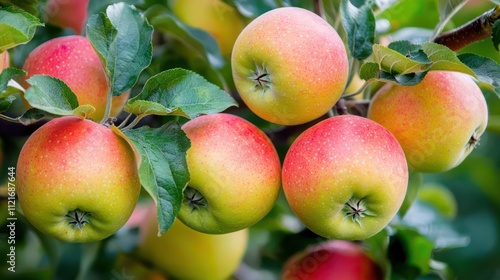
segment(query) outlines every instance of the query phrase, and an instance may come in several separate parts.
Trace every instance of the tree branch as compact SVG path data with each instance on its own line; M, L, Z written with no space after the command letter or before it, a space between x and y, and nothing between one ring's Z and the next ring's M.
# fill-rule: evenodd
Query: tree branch
M450 48L451 50L456 51L468 45L489 37L492 35L492 28L495 22L500 19L500 5L497 5L495 8L481 15L467 23L459 27L441 34L434 39L434 42L444 45Z

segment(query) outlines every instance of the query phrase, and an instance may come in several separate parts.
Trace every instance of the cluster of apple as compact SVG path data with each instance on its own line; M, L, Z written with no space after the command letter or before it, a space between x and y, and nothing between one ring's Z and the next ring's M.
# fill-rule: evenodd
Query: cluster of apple
M239 116L223 113L200 116L185 123L182 128L191 142L186 158L190 176L189 184L183 189L183 204L172 227L161 239L157 238L156 211L152 208L140 228L139 255L181 279L186 271L204 274L201 264L221 269L215 277L223 278L234 272L244 253L249 228L269 213L275 204L282 187L290 207L303 224L313 232L328 239L364 240L381 231L395 217L404 200L410 172L442 172L459 165L478 143L487 123L488 114L486 102L478 86L469 76L457 72L430 71L422 82L414 86L385 85L373 96L367 116L339 115L318 122L299 135L290 147L282 164L271 140L256 126ZM17 173L18 196L26 218L39 230L53 237L70 242L87 242L101 240L113 234L126 223L136 206L141 188L138 172L139 162L137 153L118 132L91 120L74 117L61 117L48 122L29 137L19 155ZM243 101L256 115L269 122L287 126L303 124L314 121L328 113L344 93L349 73L349 62L344 43L333 27L317 15L305 9L290 7L274 9L258 17L239 32L231 52L232 41L221 45L222 53L231 53L232 76L237 90ZM79 103L92 105L96 110L90 117L99 122L105 114L109 84L98 56L86 36L74 35L53 39L37 47L27 58L23 67L28 74L21 83L26 88L30 86L27 80L35 75L48 75L64 81L78 97ZM302 279L297 274L306 274L313 279L329 272L320 268L333 269L328 263L339 265L338 256L345 262L347 255L361 260L345 263L363 265L366 269L352 268L379 277L381 272L355 243L332 241L309 249L303 255L292 258L284 269L283 279ZM234 254L233 263L210 264L207 257L195 267L177 272L176 258L165 260L164 254L154 255L159 242L167 242L161 246L176 247L167 236L176 234L196 244L196 238L209 239L219 251L213 254L225 254L223 247ZM112 99L111 117L119 114L129 97L129 91ZM316 266L313 271L308 271L311 260Z

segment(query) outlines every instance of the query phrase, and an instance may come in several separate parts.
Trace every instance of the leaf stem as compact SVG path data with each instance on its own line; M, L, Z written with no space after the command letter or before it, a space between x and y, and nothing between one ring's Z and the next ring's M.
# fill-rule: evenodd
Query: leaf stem
M110 84L109 89L107 95L106 106L105 111L103 117L100 121L101 124L103 124L107 121L110 116L112 105L113 92L113 88Z
M138 115L129 125L125 126L122 130L125 130L130 129L136 126L146 115Z
M122 128L127 124L129 120L133 115L131 112L120 124L120 125L116 127L120 129Z
M19 118L14 118L1 114L0 115L0 119L1 119L14 123L22 123L19 120Z
M436 37L433 41L436 43L444 45L454 51L460 50L466 46L491 36L494 23L500 19L500 5L496 5L492 10L488 11L465 24L461 26L441 34Z
M370 84L375 81L377 80L375 79L369 79L356 91L352 93L346 94L343 95L342 98L347 98L355 96L363 92L368 86Z

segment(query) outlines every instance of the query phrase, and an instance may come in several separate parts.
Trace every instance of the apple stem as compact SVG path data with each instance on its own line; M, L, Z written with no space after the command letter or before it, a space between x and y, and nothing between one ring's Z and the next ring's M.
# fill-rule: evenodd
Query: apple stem
M90 214L89 212L83 211L79 209L74 209L76 210L70 211L64 216L66 217L68 221L68 225L73 226L78 229L82 230L84 225L89 223L88 217Z
M436 43L444 45L454 51L457 51L473 43L489 37L492 35L493 26L496 21L500 19L500 5L496 5L493 9L481 15L461 26L437 36L433 41Z
M189 186L187 186L184 191L184 199L185 203L187 203L191 212L195 210L199 210L202 206L203 207L207 208L208 204L207 200L205 198L198 190L193 188Z

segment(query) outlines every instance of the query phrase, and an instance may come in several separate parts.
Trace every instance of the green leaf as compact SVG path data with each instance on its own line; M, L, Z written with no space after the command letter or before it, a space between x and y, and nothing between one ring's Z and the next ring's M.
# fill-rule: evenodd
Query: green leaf
M420 173L414 173L410 174L409 179L407 191L402 205L398 213L401 218L403 218L408 210L417 198L420 189L423 183L423 175Z
M416 279L413 277L428 273L430 269L430 264L432 253L434 246L433 242L431 241L414 229L402 227L398 227L395 235L391 239L389 247L389 252L388 254L395 273L401 276L405 279Z
M10 80L14 78L22 75L26 75L26 73L24 70L12 67L11 67L4 69L0 74L0 93L6 90L7 87Z
M123 3L119 3L110 6L106 9L106 13L102 13L93 15L88 19L87 30L88 37L96 50L108 75L113 96L118 96L133 87L142 71L150 64L152 57L152 41L151 43L153 28L148 23L143 15L133 6Z
M361 8L357 8L348 1L350 0L341 0L341 15L343 26L347 33L348 46L352 56L362 61L372 54L372 47L374 43L375 31L375 18L373 13L369 4L365 3Z
M0 0L0 4L3 3L7 3L10 5L16 6L17 7L37 17L39 13L37 8L38 6L38 0L21 0L23 1L15 0Z
M53 115L65 116L68 115L75 115L79 116L91 114L96 109L89 105L79 106L77 98L70 88L62 81L53 77L45 75L35 75L26 81L32 85L26 91L24 95L25 98L32 107L39 109Z
M493 60L492 59L475 54L471 53L466 53L458 56L459 60L473 70L477 79L481 82L481 86L487 87L494 92L500 97L500 64Z
M182 23L173 16L169 14L165 11L160 13L161 10L157 10L155 15L150 16L150 21L156 31L167 34L176 38L191 48L191 52L201 57L209 63L214 69L221 69L226 63L220 52L220 50L217 42L210 34L203 30L191 27ZM150 12L151 15L154 12Z
M492 31L492 38L493 44L496 50L499 51L500 51L499 47L500 43L500 21L498 20L494 23Z
M374 60L379 64L381 70L385 71L392 75L402 75L410 73L421 72L428 70L429 66L428 63L421 63L410 58L397 51L385 46L376 43L373 47Z
M47 112L39 109L33 108L32 108L28 110L20 117L19 116L19 121L24 125L30 125L42 120L46 119L50 119L58 117L58 115Z
M366 80L379 78L379 66L377 63L373 62L365 62L360 68L360 70L359 75L361 79Z
M457 211L457 203L455 198L453 194L449 189L442 185L435 183L427 183L421 187L418 196L419 201L426 203L430 205L436 209L442 216L446 218L451 219L455 218Z
M150 78L145 84L141 93L135 97L129 100L124 109L127 112L139 115L149 114L168 115L175 115L187 117L191 119L203 114L210 114L220 112L231 106L237 106L236 101L226 92L215 85L208 82L201 76L191 71L183 69L177 68L164 71Z
M141 161L139 169L139 176L142 185L155 201L156 205L159 227L159 234L163 234L172 224L181 207L183 198L182 190L187 184L189 180L189 174L186 159L186 153L190 146L190 141L177 123L171 122L157 128L151 128L143 126L136 129L125 130L124 133L130 140L141 155Z
M18 8L11 6L6 8L0 9L0 53L15 46L29 42L34 36L37 26L43 26L39 19L32 15Z
M255 18L264 13L272 9L278 8L276 1L264 0L233 0L234 4L240 13L246 17L251 18Z
M9 109L12 104L16 99L16 97L12 95L11 95L4 97L0 97L0 113L2 113Z
M446 46L431 42L427 42L422 45L423 50L429 59L432 63L432 64L429 70L440 70L461 72L472 76L476 78L476 76L473 70L463 63L460 60L453 51Z

